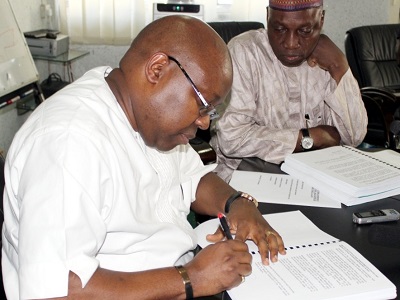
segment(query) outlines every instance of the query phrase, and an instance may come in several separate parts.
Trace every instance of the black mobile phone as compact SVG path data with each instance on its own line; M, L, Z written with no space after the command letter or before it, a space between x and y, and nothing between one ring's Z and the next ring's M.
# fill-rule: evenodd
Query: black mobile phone
M381 210L374 210L362 212L359 212L353 213L353 222L359 224L366 224L382 222L395 221L400 219L400 213L394 209L383 209Z

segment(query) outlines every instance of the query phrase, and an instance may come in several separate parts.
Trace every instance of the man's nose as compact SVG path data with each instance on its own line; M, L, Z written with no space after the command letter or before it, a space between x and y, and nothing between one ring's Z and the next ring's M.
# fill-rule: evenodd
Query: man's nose
M210 124L210 116L208 115L204 116L199 116L196 120L195 122L199 129L200 128L202 130L207 130L209 128Z
M286 36L284 42L284 47L288 49L297 49L299 46L299 39L296 33L294 32L289 32Z

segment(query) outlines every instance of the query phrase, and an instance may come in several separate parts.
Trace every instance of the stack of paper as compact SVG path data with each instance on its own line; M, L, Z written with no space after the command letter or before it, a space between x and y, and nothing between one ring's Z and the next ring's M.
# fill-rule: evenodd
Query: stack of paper
M281 168L285 172L296 178L303 180L310 185L320 190L321 193L346 205L354 205L384 198L395 195L400 194L400 154L391 150L384 150L376 152L365 152L352 147L344 146L336 146L332 147L308 152L294 153L287 156Z

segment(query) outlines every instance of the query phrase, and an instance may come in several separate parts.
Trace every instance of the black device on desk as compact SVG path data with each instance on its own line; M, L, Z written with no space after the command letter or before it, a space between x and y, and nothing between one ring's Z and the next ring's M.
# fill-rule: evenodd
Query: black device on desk
M353 222L359 224L363 224L376 223L383 222L396 221L400 219L400 213L397 211L393 209L381 209L379 210L374 210L370 211L360 212L353 213Z

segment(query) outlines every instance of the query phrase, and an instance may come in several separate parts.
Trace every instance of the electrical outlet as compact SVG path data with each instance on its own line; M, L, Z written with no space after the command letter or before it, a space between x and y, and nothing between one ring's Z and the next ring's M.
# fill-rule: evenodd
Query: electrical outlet
M49 25L47 26L51 29L58 29L59 27L59 5L57 0L47 0L46 2L48 7L49 7L46 11L46 16L48 19Z
M53 14L53 10L51 6L49 5L51 4L47 4L46 6L45 4L46 10L46 16L50 18L51 18Z
M45 4L41 4L40 7L40 16L42 19L46 18L46 6Z

